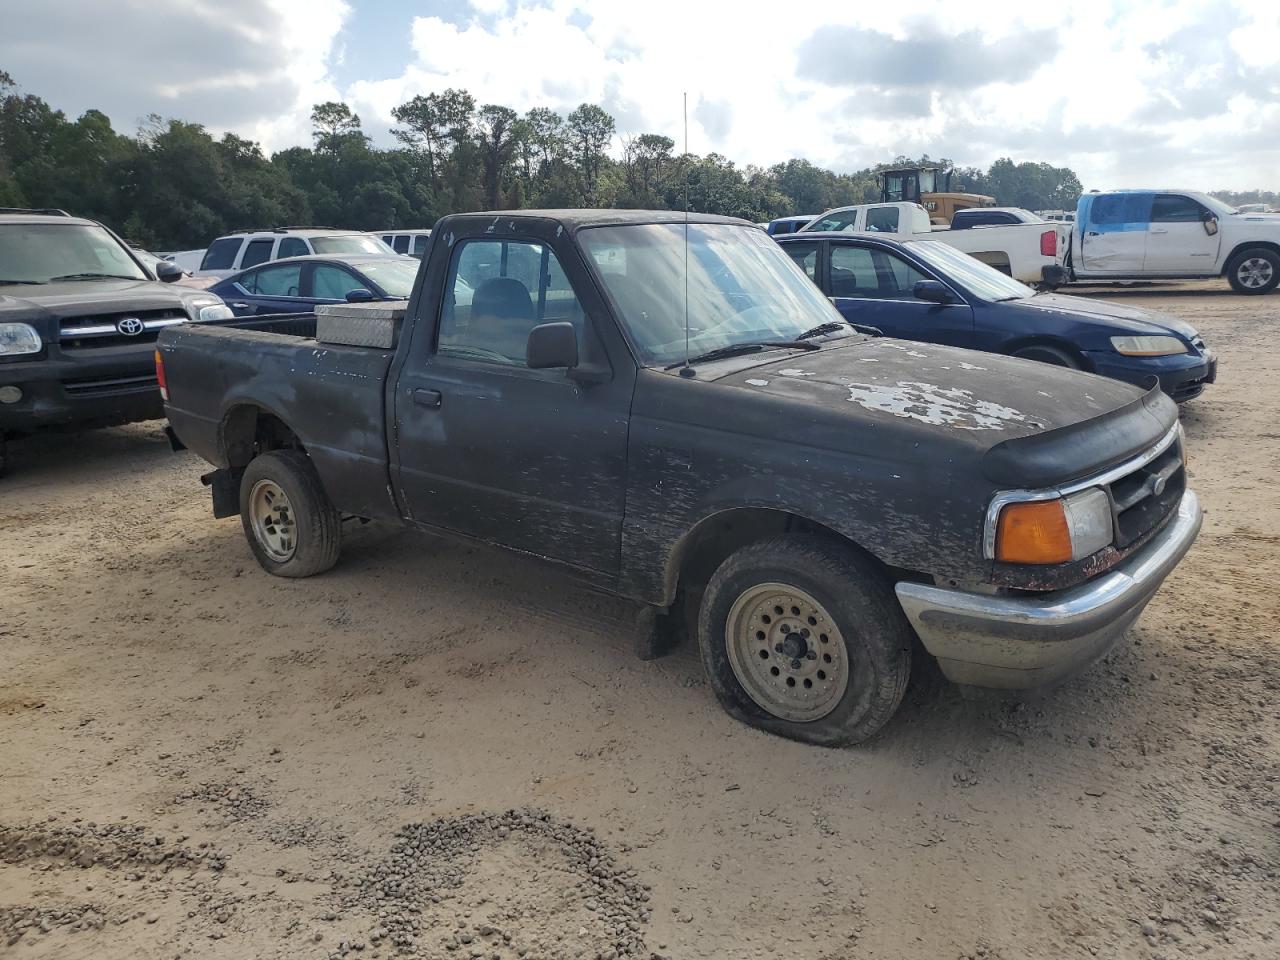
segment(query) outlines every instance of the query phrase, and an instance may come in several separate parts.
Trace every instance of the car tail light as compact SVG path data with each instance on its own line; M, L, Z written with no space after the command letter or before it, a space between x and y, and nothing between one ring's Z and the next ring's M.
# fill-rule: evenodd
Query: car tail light
M1057 253L1057 234L1056 230L1049 230L1042 233L1040 237L1040 252L1042 256L1056 257Z
M161 352L157 349L154 353L157 380L162 400L167 403L169 399L165 369Z

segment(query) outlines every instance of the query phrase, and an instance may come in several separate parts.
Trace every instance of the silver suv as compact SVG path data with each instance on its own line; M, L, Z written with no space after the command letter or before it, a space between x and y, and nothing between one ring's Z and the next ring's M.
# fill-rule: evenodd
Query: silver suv
M322 227L282 227L278 228L237 231L215 240L206 251L196 274L203 276L223 278L267 261L314 254L326 255L359 254L395 254L394 250L377 237L363 232Z

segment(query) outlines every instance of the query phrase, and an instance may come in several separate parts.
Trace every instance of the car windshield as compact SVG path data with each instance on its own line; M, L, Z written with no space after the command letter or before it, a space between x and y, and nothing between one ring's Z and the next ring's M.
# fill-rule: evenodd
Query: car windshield
M1229 216L1238 213L1236 208L1210 195L1197 193L1192 196L1206 206L1218 216Z
M947 279L955 281L980 298L992 301L1023 299L1036 295L1034 290L969 255L938 241L909 241L905 245Z
M393 249L380 239L363 234L353 234L317 237L311 237L311 243L315 253L326 255L349 254L396 254Z
M413 259L405 258L374 261L359 262L355 264L359 271L375 282L392 298L409 298L418 271L419 261Z
M142 269L115 238L103 227L89 224L13 223L0 226L0 285L7 282L32 283L48 283L52 278L109 277L136 280L149 279Z
M666 223L588 228L578 235L644 362L654 366L674 363L686 357L686 313L689 356L723 348L762 340L789 340L833 320L847 330L839 313L779 245L754 226Z

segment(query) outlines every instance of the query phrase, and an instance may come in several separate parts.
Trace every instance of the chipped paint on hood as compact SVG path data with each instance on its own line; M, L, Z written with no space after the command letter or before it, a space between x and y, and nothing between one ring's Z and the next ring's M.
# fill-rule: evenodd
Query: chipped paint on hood
M1013 408L992 401L976 399L971 391L957 388L946 388L927 383L900 381L894 384L847 383L850 394L849 400L871 410L877 410L935 425L945 425L968 430L1002 430L1010 423L1022 424L1042 430L1048 425Z
M981 446L1013 437L1034 435L1109 413L1143 395L1138 387L1078 371L1030 361L933 344L917 352L914 343L881 338L832 342L816 352L769 358L757 355L724 361L739 368L714 379L816 408L908 422L924 430L943 430ZM703 377L715 368L702 367ZM920 352L928 354L923 358L911 355Z

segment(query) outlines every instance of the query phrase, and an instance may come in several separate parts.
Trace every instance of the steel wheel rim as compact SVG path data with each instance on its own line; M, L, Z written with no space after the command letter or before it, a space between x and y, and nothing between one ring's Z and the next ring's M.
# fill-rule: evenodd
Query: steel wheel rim
M274 561L284 563L295 554L297 543L297 524L289 499L281 487L271 479L263 479L256 482L250 492L249 503L251 525L256 539L266 554Z
M726 645L730 665L740 685L755 704L777 718L795 722L815 722L833 712L848 688L849 672L848 658L841 632L826 609L808 593L793 586L772 582L756 585L743 592L732 605L726 621Z
M1261 257L1253 257L1241 262L1237 270L1237 278L1242 285L1251 288L1260 288L1270 281L1274 268L1270 261Z

